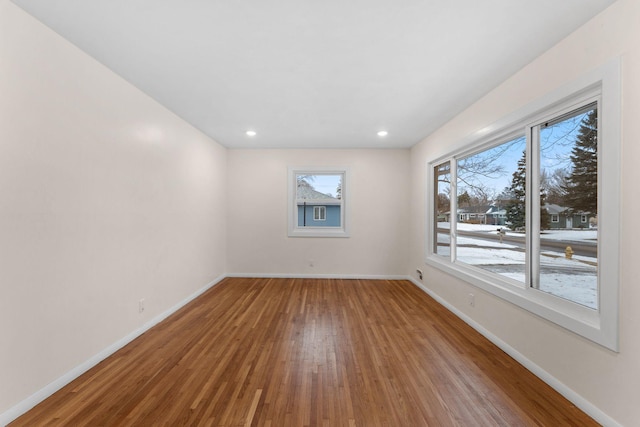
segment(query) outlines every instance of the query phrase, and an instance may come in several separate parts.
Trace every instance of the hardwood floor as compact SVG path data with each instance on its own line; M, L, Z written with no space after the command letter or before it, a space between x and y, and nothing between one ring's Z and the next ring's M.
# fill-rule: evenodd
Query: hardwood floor
M11 426L68 425L79 426L147 425L271 426L587 426L598 424L408 281L277 279L227 279L15 421Z

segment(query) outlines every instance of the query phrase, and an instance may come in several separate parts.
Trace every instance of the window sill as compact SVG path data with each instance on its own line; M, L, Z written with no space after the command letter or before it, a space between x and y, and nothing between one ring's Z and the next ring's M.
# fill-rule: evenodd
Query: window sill
M532 313L612 350L617 352L617 341L606 328L602 328L600 312L554 296L538 290L527 287L523 284L507 278L503 278L487 273L481 269L459 263L455 264L450 263L448 258L441 260L439 256L430 256L425 260L426 264L438 269Z
M304 229L298 228L288 231L288 237L302 237L325 238L346 238L350 237L348 233L342 228L316 227L309 227Z

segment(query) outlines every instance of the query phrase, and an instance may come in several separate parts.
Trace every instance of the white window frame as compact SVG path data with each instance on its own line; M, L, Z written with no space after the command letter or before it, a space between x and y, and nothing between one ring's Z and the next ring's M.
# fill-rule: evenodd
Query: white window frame
M288 167L288 237L326 237L345 238L349 237L349 211L347 203L348 197L348 186L350 182L349 173L349 168L345 167L312 167ZM304 227L298 226L298 210L296 197L297 183L296 177L299 175L342 175L341 197L340 199L340 222L341 226L337 227L317 226L318 227L308 226Z
M581 223L587 223L588 221L587 215L581 215Z
M326 206L313 206L314 209L313 218L314 221L326 221Z
M621 200L620 194L621 120L620 60L616 59L588 73L526 106L520 110L485 128L461 142L457 150L429 161L427 209L426 263L448 273L614 351L619 349L618 319L619 315L619 208ZM555 117L594 100L598 100L598 124L599 138L598 155L599 195L598 226L599 230L598 247L598 309L595 310L536 289L511 279L455 260L456 226L451 224L451 256L446 258L433 252L435 236L431 232L435 219L432 207L435 184L433 178L433 169L446 161L451 161L451 192L455 194L457 160L505 142L511 137L524 134L531 138L533 128L549 117ZM536 153L531 153L531 143L527 142L528 189L539 174ZM539 211L539 200L528 190L528 213ZM537 239L528 238L526 244L537 254ZM451 211L455 212L457 208L457 197L451 197ZM528 276L526 283L531 283Z
M550 220L552 223L559 223L559 214L551 214L550 217L551 217Z

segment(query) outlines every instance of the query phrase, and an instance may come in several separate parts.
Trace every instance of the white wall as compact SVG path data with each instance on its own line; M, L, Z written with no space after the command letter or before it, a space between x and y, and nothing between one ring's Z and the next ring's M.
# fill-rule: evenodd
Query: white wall
M412 175L411 254L412 266L423 266L425 270L425 285L441 297L604 412L608 418L626 426L639 425L638 388L640 382L640 311L636 306L640 301L640 288L637 276L637 243L640 239L637 215L640 210L638 187L640 180L640 129L637 124L640 115L640 4L637 0L620 0L591 21L412 149ZM532 101L612 59L622 56L623 104L623 137L621 229L621 282L620 353L616 354L495 297L472 288L467 284L424 264L425 250L425 225L426 163L451 151L452 147L473 133L501 119ZM476 295L475 309L466 304L467 294L472 290Z
M194 129L6 0L0 2L0 414L184 299L225 273L226 241L226 150ZM138 314L138 299L146 298L146 312Z
M228 230L228 271L241 274L352 275L390 276L407 274L408 222L409 150L228 150L228 193L229 207ZM287 183L289 166L309 167L314 166L337 166L350 168L350 179L347 183L347 205L351 218L349 238L291 238L287 236ZM311 260L315 266L308 265Z

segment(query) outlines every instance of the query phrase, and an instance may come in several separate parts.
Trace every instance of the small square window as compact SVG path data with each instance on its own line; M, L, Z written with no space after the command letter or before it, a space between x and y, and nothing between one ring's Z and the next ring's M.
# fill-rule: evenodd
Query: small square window
M347 172L346 168L289 168L289 229L288 236L293 237L348 237L346 230L347 218L346 211L346 194Z
M557 214L551 214L551 222L554 223L558 223L559 221L559 215Z

